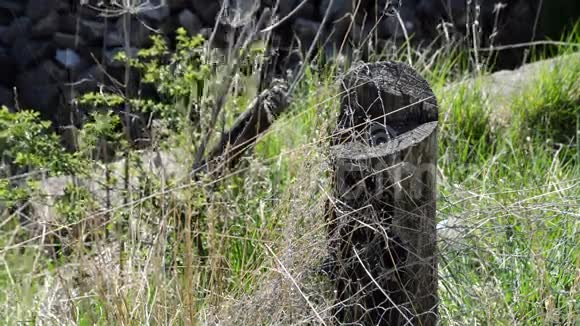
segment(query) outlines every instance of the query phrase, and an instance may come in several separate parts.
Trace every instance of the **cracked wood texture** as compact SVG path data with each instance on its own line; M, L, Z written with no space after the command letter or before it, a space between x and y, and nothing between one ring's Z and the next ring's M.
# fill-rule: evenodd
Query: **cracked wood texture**
M361 64L350 70L341 80L342 95L340 115L331 142L334 190L333 199L328 204L327 218L332 265L330 274L336 285L336 303L333 315L337 324L380 325L435 325L438 319L437 314L436 207L436 176L438 107L436 99L427 82L411 68L404 63L383 62L371 64Z

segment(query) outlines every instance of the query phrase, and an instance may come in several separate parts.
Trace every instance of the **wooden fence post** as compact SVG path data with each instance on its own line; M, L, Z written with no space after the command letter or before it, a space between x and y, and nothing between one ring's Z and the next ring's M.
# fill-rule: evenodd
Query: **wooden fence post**
M334 173L334 198L329 202L328 217L330 250L333 261L332 275L336 286L336 302L334 315L338 323L353 323L365 325L435 325L438 319L437 315L436 208L436 175L438 106L436 99L427 82L410 67L402 63L383 62L359 65L350 70L342 80L341 112L332 139L331 149Z

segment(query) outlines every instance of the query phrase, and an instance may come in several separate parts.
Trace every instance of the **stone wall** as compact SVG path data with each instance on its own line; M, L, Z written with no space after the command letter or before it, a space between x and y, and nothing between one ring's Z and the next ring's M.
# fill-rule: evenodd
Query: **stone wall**
M365 52L379 50L389 41L403 39L402 24L414 41L429 43L441 34L441 22L450 22L444 26L462 33L471 11L479 13L484 38L492 34L495 17L496 0L469 1L480 4L479 9L467 8L464 0L403 0L392 5L386 0L297 0L284 0L276 7L276 0L130 0L136 4L130 12L130 17L116 4L126 1L96 0L0 0L0 104L10 107L33 108L41 113L43 118L53 121L56 128L80 124L83 113L73 105L73 99L80 94L96 90L103 85L115 85L114 80L123 80L124 66L112 60L116 53L124 49L126 39L132 51L147 46L151 35L157 32L171 37L176 28L182 26L192 35L200 33L208 37L216 26L214 47L227 47L231 36L248 21L267 8L271 9L279 19L295 12L273 28L272 46L277 48L280 56L279 65L297 64L300 60L300 54L313 43L317 30L322 27L320 45L328 57L336 57L338 47L348 56L357 55L356 49L364 49L357 57L365 57ZM505 5L498 20L502 27L496 39L504 43L529 40L537 0L504 0ZM323 27L322 22L327 11L329 15ZM518 17L515 22L510 16Z

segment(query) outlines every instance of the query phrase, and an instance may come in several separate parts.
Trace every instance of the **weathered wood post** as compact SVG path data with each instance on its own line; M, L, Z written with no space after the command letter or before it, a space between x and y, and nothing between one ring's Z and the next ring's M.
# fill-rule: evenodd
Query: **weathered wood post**
M331 146L334 174L334 196L328 207L330 249L333 260L333 276L336 286L335 318L338 323L353 323L361 325L436 325L437 318L436 210L436 173L438 109L436 99L427 82L410 67L401 63L384 62L359 65L350 70L342 80L342 92L341 109Z

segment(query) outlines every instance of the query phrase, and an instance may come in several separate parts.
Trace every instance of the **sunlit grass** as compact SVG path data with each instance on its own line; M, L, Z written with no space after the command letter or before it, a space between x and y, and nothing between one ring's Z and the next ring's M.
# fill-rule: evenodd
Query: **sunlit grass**
M313 315L287 278L294 277L322 311L327 307L324 284L327 280L313 272L319 267L325 248L323 209L328 187L328 146L339 104L335 74L307 69L288 110L260 139L253 153L244 159L239 170L217 183L202 179L185 186L185 197L156 196L113 213L111 219L129 219L139 226L118 237L124 241L125 257L116 256L119 244L104 242L89 248L79 241L70 245L70 255L55 257L47 237L59 226L50 225L31 240L15 216L11 222L0 224L0 314L8 324L42 321L93 324L181 324L186 323L265 324L307 322ZM451 51L432 60L413 58L417 68L430 82L440 103L438 218L440 225L440 312L443 325L501 324L574 324L578 318L580 287L580 170L578 144L580 105L580 65L577 60L563 60L553 69L544 71L533 87L512 100L510 126L496 126L490 117L493 110L483 96L483 85L475 81L449 89L447 85L475 76L465 69L465 59ZM226 105L245 107L250 99L243 97ZM104 263L96 259L108 251L114 254ZM291 275L285 275L278 262L283 262ZM107 225L85 225L103 231Z

